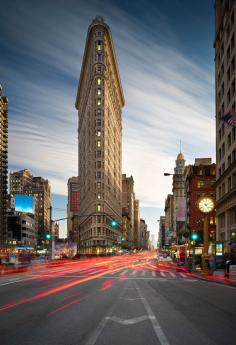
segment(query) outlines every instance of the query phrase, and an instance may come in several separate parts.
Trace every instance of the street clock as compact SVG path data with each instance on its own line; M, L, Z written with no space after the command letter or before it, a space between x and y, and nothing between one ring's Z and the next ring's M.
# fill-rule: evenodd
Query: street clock
M213 199L210 197L203 197L199 199L197 203L198 208L201 212L206 214L211 212L214 208L215 207L215 203Z

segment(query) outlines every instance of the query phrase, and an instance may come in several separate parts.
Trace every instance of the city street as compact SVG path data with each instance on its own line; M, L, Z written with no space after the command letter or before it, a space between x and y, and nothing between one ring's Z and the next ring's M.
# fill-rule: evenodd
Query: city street
M74 261L67 261L35 266L20 274L5 275L0 278L0 337L2 345L48 345L103 345L107 344L118 345L132 344L139 345L150 345L159 344L166 345L189 344L194 345L235 344L236 289L234 287L200 280L193 276L164 268L157 267L154 254L145 253L113 257L91 258Z

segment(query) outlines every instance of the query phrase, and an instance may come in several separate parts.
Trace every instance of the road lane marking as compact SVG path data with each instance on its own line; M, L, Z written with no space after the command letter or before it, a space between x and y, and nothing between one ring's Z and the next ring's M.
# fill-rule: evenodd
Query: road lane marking
M130 270L127 269L125 270L120 273L125 274Z
M137 271L133 270L130 275L132 275L133 276L137 274Z
M174 273L170 272L168 273L172 276L170 277L176 278L176 275Z
M126 319L122 319L118 317L114 316L110 316L106 317L106 319L111 320L117 323L124 325L129 325L138 323L152 318L152 316L146 315L142 315L144 316L135 317L137 318Z
M145 298L141 291L140 287L137 291L142 300L141 300L146 310L148 317L149 318L151 322L155 333L161 345L170 345L162 329L160 324L154 314L148 302ZM137 289L137 284L135 281L135 283Z
M180 273L180 276L184 278L188 277L185 275L186 274Z

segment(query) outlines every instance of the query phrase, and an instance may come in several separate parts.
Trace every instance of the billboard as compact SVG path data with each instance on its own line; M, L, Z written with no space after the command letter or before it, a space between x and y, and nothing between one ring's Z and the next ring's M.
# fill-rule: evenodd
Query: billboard
M34 213L34 200L33 196L26 195L20 194L16 194L15 193L14 198L15 211L27 213Z
M177 221L185 221L186 215L186 202L184 197L178 197L176 203L177 201L177 216L176 214Z

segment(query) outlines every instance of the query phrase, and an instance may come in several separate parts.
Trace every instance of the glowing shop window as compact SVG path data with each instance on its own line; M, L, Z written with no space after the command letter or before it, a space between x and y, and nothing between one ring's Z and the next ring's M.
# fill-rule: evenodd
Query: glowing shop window
M97 85L101 85L101 78L97 78Z

